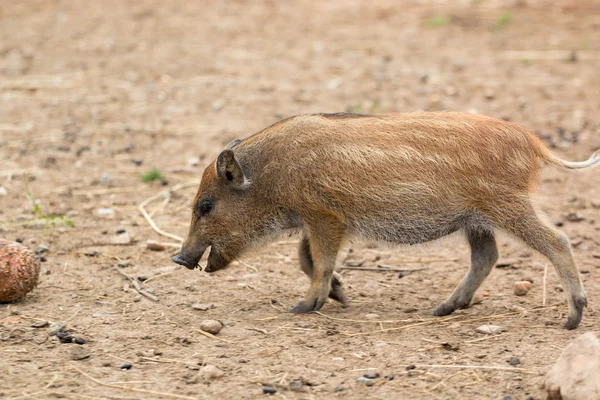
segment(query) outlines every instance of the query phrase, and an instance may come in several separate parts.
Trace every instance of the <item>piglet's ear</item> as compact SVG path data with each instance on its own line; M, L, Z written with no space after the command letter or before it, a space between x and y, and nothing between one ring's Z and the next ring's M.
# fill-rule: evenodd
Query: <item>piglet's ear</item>
M236 159L233 151L228 149L221 152L217 158L216 167L218 175L226 184L231 185L235 188L242 189L249 188L250 182L246 177L239 163Z

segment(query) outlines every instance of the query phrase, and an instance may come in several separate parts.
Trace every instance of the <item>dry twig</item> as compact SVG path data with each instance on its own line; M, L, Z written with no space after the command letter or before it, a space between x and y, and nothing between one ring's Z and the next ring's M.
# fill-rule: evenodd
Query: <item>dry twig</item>
M181 242L183 242L183 238L171 233L165 231L159 228L154 221L151 216L146 210L145 207L153 201L164 196L168 196L175 191L183 189L188 187L195 186L199 184L199 180L194 180L175 185L152 196L143 201L138 207L139 210L153 229L159 234Z
M142 295L156 302L160 301L158 297L150 293L142 288L141 287L139 283L136 279L129 276L123 271L119 268L115 267L118 272L123 276L129 280L137 292Z

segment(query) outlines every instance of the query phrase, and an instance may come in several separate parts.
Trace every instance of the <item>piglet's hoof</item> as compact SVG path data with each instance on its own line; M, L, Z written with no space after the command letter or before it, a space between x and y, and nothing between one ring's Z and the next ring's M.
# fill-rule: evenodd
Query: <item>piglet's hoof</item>
M304 302L305 301L301 302L290 310L291 313L298 314L302 314L311 312L320 309L320 308L321 307L317 308L317 304L318 300L316 298L315 301L311 303L313 304L308 305Z

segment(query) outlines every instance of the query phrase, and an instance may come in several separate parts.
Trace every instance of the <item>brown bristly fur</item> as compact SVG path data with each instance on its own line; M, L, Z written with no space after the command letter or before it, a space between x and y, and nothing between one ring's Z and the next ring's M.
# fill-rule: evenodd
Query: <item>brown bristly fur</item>
M232 142L205 171L194 204L211 203L210 212L195 210L187 239L176 261L191 268L195 267L207 247L212 246L206 271L219 270L252 245L288 230L300 230L304 233L300 248L302 269L312 279L309 293L293 312L307 312L321 308L328 296L346 303L339 277L334 275L335 260L342 242L350 237L396 244L415 244L429 242L460 230L464 231L472 249L472 263L469 271L453 293L434 313L442 316L462 307L468 307L476 290L491 271L498 257L494 232L501 228L552 260L565 287L569 306L568 329L579 325L586 298L566 237L541 219L531 200L542 162L573 169L584 168L600 163L600 154L596 153L586 162L568 162L559 159L530 131L516 124L478 115L459 113L425 113L374 115L342 114L297 115L279 122L244 140Z

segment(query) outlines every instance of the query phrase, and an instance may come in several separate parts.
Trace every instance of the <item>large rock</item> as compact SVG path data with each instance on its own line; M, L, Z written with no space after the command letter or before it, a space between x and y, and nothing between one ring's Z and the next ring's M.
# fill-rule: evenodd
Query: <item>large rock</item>
M580 336L571 342L563 351L553 368L548 372L545 382L545 388L548 393L548 399L555 400L596 400L600 399L600 344L599 333L589 332Z

